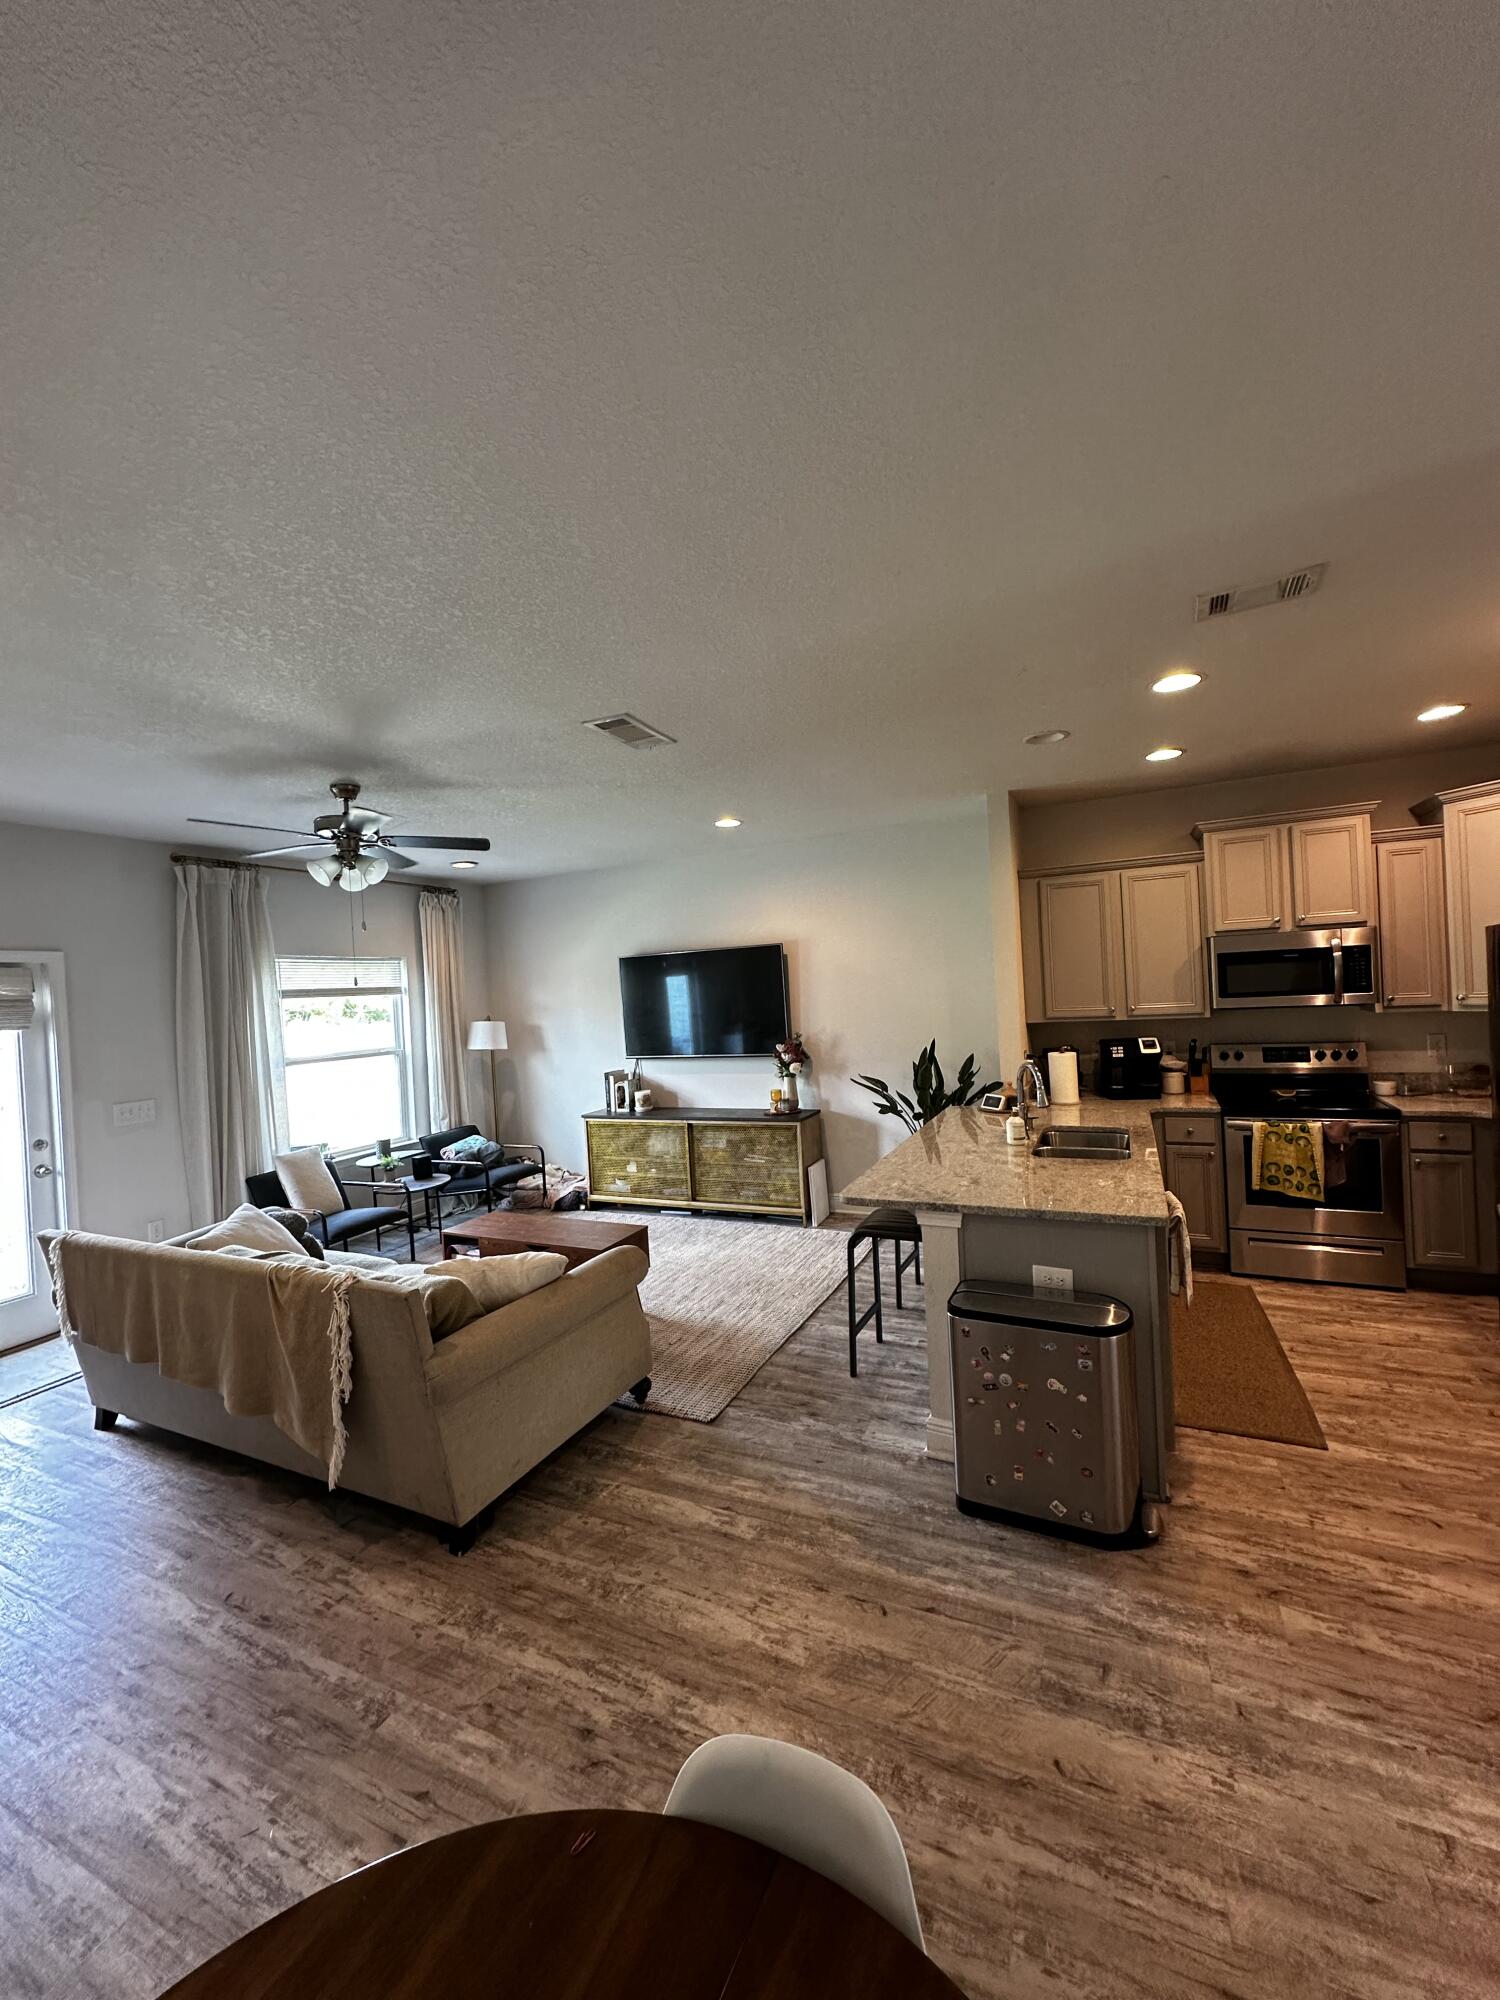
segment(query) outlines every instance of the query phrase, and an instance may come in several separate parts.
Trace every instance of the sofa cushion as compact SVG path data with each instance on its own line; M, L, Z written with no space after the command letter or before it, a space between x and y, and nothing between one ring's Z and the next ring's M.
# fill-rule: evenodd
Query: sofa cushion
M415 1293L423 1307L432 1339L436 1341L481 1317L484 1310L470 1290L449 1276L431 1276L423 1266L397 1263L378 1256L329 1250L324 1259L333 1268L353 1269L361 1280L389 1290Z
M567 1258L560 1253L527 1251L508 1255L481 1257L462 1257L435 1262L427 1268L431 1274L454 1278L469 1289L483 1312L493 1311L556 1281L567 1269Z
M472 1135L443 1148L440 1155L441 1160L452 1164L486 1167L503 1161L504 1147L479 1135Z
M332 1215L347 1205L319 1148L307 1146L274 1155L273 1163L289 1204L294 1207Z
M224 1220L190 1236L183 1247L213 1251L235 1247L251 1250L279 1252L294 1251L303 1254L295 1236L271 1215L247 1202L240 1205Z

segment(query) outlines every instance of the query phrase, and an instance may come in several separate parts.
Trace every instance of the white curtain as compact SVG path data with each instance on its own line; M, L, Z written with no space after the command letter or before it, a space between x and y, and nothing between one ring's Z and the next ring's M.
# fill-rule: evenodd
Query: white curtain
M280 1019L265 873L252 867L180 861L174 863L177 882L176 1030L178 1090L191 1219L195 1227L221 1218L246 1199L245 1176L269 1169L277 1143L282 1079Z
M430 1129L441 1130L469 1121L465 1067L467 1028L465 1004L461 902L452 890L422 890L419 905Z

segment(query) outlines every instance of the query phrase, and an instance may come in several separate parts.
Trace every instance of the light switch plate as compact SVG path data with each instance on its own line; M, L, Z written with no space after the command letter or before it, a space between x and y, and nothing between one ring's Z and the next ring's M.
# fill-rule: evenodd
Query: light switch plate
M155 1125L157 1111L156 1100L148 1099L128 1102L116 1103L112 1106L112 1123L115 1128L136 1128Z
M146 1226L146 1233L147 1241L153 1243L160 1243L165 1239L167 1232L167 1225L164 1219L156 1218L149 1221Z

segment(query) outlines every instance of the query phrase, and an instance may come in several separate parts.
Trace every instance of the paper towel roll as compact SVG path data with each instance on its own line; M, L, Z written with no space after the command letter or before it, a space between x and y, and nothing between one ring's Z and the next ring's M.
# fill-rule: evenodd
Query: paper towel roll
M1049 1052L1047 1057L1050 1101L1056 1105L1070 1105L1079 1103L1078 1060L1076 1051L1066 1049Z

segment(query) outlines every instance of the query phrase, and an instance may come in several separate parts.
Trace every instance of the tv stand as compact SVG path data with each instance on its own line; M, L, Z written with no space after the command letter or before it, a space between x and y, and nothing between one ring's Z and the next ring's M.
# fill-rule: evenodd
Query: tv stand
M639 1114L612 1116L601 1113L585 1115L590 1206L615 1205L756 1214L811 1222L808 1170L824 1156L820 1111L808 1109L787 1113L726 1108L661 1107Z

